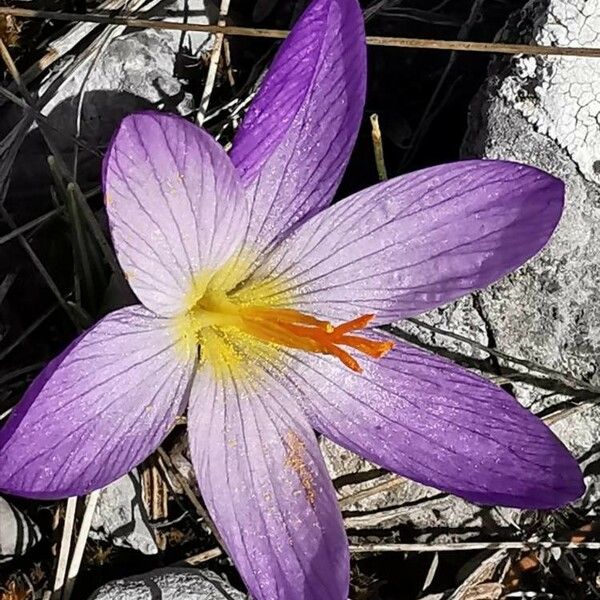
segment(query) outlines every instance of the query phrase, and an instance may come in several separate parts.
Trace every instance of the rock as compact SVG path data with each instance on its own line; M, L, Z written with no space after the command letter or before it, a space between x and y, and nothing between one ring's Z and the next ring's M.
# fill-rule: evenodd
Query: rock
M515 160L533 165L560 177L567 185L567 198L563 218L550 243L542 253L518 272L479 294L482 315L493 334L497 347L512 355L525 358L593 384L600 383L599 363L600 339L600 266L596 250L600 242L600 131L598 127L600 104L591 90L596 90L600 82L597 61L564 57L516 57L492 62L488 82L473 102L470 128L464 146L464 155ZM597 44L600 37L600 0L549 0L545 2L533 1L511 19L502 34L502 38L548 45L588 46ZM553 417L555 431L577 456L587 458L595 450L600 434L600 408L596 402ZM557 395L548 398L548 392L530 385L514 384L514 391L525 405L549 415L570 397ZM586 459L586 469L592 467Z
M472 104L469 130L464 145L464 156L508 159L534 165L563 179L567 185L567 202L563 220L547 248L531 262L489 289L422 316L420 320L444 330L458 333L478 342L595 384L600 384L600 263L596 254L600 244L600 105L595 92L600 86L598 62L590 58L520 57L494 59L491 63L488 80ZM488 538L491 533L507 538L517 532L513 524L528 518L528 513L503 509L483 509L408 481L393 489L356 497L356 501L346 505L346 525L355 530L400 527L404 540L427 541L463 540L473 537ZM583 463L589 492L577 506L587 512L600 498L599 468L600 406L596 401L566 411L564 402L572 400L556 382L512 383L510 389L524 405L547 417L556 433ZM507 41L551 45L593 46L600 44L600 0L534 0L509 20L501 37ZM433 346L455 358L482 360L487 355L469 345L403 322L397 326L422 344ZM370 470L374 467L325 440L321 445L333 477ZM391 478L387 475L374 480L342 487L340 496L354 496ZM509 365L501 360L485 360L486 371L506 373Z
M6 562L18 557L22 556L40 540L40 532L38 528L29 518L0 496L0 563Z
M100 492L97 506L92 521L91 538L111 542L118 546L136 549L145 554L156 554L158 549L152 528L149 523L147 513L142 501L140 479L136 469L107 487Z
M177 31L136 29L126 31L95 52L70 72L75 56L68 54L58 61L42 81L36 93L40 97L49 92L41 111L47 116L56 148L70 167L74 160L74 145L72 137L77 135L79 97L82 92L80 138L94 148L103 151L118 123L125 115L138 110L154 108L187 115L194 110L193 98L185 89L186 80L199 78L202 64L201 54L210 51L213 39L207 34L198 32L184 33ZM46 161L49 151L35 126L24 142L13 169L9 200L10 207L18 207L25 218L31 218L38 213L40 203L48 209L50 177ZM101 169L101 156L79 148L77 178L83 190L98 185ZM194 3L193 14L187 21L208 24L212 8L208 1L200 0ZM4 106L0 132L11 123L16 122L20 112L11 106ZM186 5L184 0L159 5L162 11L182 12ZM140 18L149 18L147 12L141 11ZM32 180L37 181L34 189L28 183ZM181 17L171 17L171 21L181 21Z
M218 576L210 571L205 570L178 568L166 568L157 570L141 575L108 583L95 592L89 600L151 600L158 598L165 600L243 600L246 596L233 588Z

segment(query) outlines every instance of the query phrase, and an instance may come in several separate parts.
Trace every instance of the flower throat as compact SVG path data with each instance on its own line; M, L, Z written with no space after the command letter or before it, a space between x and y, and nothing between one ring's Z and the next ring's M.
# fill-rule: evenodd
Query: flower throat
M310 352L331 355L337 358L347 367L356 372L362 372L361 364L344 348L351 348L373 358L381 358L394 346L392 341L379 341L356 335L357 331L365 329L372 320L375 315L364 315L349 321L336 325L290 308L281 308L257 304L237 303L226 294L209 288L191 307L186 314L186 330L195 332L197 344L207 343L215 334L215 329L227 329L234 328L243 334L271 345L285 347Z

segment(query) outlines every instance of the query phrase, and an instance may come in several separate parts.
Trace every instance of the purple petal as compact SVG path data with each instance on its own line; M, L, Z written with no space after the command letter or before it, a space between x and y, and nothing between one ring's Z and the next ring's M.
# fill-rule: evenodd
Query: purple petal
M331 201L348 161L360 124L364 102L366 82L366 49L362 13L356 0L314 0L304 13L279 51L235 138L231 157L248 189L252 213L248 240L256 245L257 252L299 220L325 206Z
M83 494L112 482L146 458L160 444L187 399L188 387L196 358L176 349L169 321L157 318L141 306L132 306L109 314L50 363L32 384L0 433L0 490L7 493L36 498L58 498Z
M302 225L278 247L255 274L254 280L270 278L277 282L277 292L267 299L273 305L289 305L290 299L298 310L319 315L330 320L349 320L361 314L376 313L376 324L386 323L434 308L490 284L518 267L543 248L558 223L563 205L564 187L561 181L535 168L508 162L474 160L428 168L372 187L332 206Z
M247 223L245 201L238 175L225 152L207 133L182 118L155 112L144 112L125 117L115 134L105 158L104 169L104 188L112 235L120 263L133 290L144 305L160 315L170 316L182 309L182 298L189 291L192 278L202 270L210 270L223 264L240 245Z
M548 428L507 393L479 377L441 358L407 344L383 332L373 332L377 338L394 340L396 346L382 359L358 358L365 371L361 374L349 370L331 357L289 351L290 367L287 372L288 388L301 390L300 400L304 405L313 426L332 440L374 462L411 479L482 504L494 504L524 508L551 508L561 506L579 497L585 491L578 463Z
M348 597L349 567L348 547L340 513L331 481L327 473L314 433L297 407L286 399L287 391L276 383L271 387L263 380L257 378L232 380L229 373L224 373L216 381L204 367L194 381L188 417L192 458L203 497L229 552L252 596L258 600L344 600Z

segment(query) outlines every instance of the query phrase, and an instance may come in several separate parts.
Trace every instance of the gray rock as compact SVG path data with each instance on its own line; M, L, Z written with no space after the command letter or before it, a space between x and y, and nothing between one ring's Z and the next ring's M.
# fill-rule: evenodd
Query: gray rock
M55 146L68 166L74 163L74 145L72 137L77 135L90 146L103 152L118 123L125 115L138 110L154 108L187 115L194 110L193 98L185 89L186 80L197 78L202 65L201 54L210 51L213 39L207 34L198 32L186 33L176 31L129 29L101 45L72 70L77 57L69 52L55 64L35 91L38 96L46 98L40 111L47 116ZM38 213L40 203L48 203L50 179L46 162L49 151L35 125L25 141L15 163L8 201L28 218ZM100 172L101 157L79 148L77 178L82 188L87 189L98 184ZM193 11L187 22L207 24L213 11L210 0L193 2ZM5 106L0 121L0 132L20 116L14 106ZM186 0L160 3L156 10L182 14ZM148 19L149 13L141 11L139 17ZM79 133L78 118L80 98L81 102ZM171 17L170 21L181 21L181 17ZM31 180L37 181L34 189L30 184Z
M29 518L0 496L0 563L6 562L23 555L40 540L40 532L38 528Z
M140 482L138 472L135 470L103 489L100 493L97 506L92 521L91 538L111 542L117 546L132 548L146 554L156 554L158 549L152 529L148 521L147 513L142 501Z
M557 231L546 249L525 267L479 295L482 316L493 333L497 346L511 355L523 357L594 384L599 384L600 316L600 264L597 251L600 240L600 143L600 102L587 91L600 85L600 74L597 61L554 57L541 58L518 57L492 61L487 85L482 89L472 105L471 127L464 144L464 155L515 160L536 166L561 178L568 186L565 211ZM549 45L595 45L600 37L600 0L551 0L531 2L509 22L503 35L507 38ZM577 456L584 457L593 451L600 438L600 409L597 402L553 418L555 431ZM529 407L549 413L569 397L558 395L548 398L548 392L530 385L514 384L519 399Z
M247 597L236 590L215 574L206 570L175 568L167 568L150 572L146 574L116 581L106 584L94 593L90 600L151 600L158 598L165 600L242 600Z
M513 160L534 165L562 178L567 183L567 204L562 222L548 247L533 261L489 289L421 317L423 321L440 329L458 333L483 344L596 384L600 383L600 262L597 255L600 244L600 104L594 91L600 87L600 72L596 59L514 57L492 61L487 82L472 104L470 127L464 146L464 155ZM483 509L407 481L394 489L366 495L364 490L386 482L390 475L367 482L343 487L340 495L353 497L362 490L357 501L346 505L346 524L353 529L404 527L416 541L448 541L487 536L491 531L509 538L527 514L505 509ZM579 508L588 512L599 499L600 405L596 403L581 404L570 410L564 410L564 402L572 399L554 383L532 385L520 382L511 386L521 403L549 418L554 431L584 464L588 491ZM600 35L600 0L534 0L511 18L503 34L507 40L550 45L598 46ZM403 321L398 327L421 342L452 354L477 360L486 356L470 345L425 330ZM324 440L321 445L334 478L374 468L350 453ZM507 363L487 360L503 374L507 372Z

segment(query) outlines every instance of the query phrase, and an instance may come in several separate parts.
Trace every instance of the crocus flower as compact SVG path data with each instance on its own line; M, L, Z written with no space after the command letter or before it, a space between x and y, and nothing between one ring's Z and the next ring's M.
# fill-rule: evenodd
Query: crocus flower
M583 493L579 466L548 428L503 390L445 360L400 341L375 327L440 306L493 282L524 263L544 246L559 221L563 202L563 183L534 168L506 162L472 160L429 168L379 184L328 207L349 158L362 115L366 74L363 22L357 0L314 0L281 48L239 130L229 157L205 131L180 118L149 111L124 118L107 152L104 167L106 207L117 257L140 303L110 313L51 362L35 380L0 434L0 490L41 499L83 494L107 484L129 471L159 446L178 415L187 409L191 454L203 497L229 552L255 599L347 599L349 572L348 546L335 493L319 450L314 430L394 472L478 503L541 508L561 506Z

